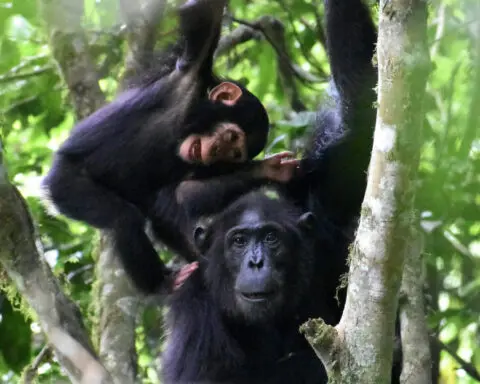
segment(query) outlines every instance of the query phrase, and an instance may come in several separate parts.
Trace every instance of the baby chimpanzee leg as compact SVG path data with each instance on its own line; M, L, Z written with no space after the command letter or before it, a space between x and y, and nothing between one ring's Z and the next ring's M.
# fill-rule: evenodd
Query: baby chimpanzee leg
M79 165L65 156L57 155L53 165L54 171L49 173L44 181L49 187L49 196L55 203L60 212L74 219L88 223L98 228L108 230L113 236L116 251L119 255L125 269L135 284L143 291L150 293L154 293L160 289L165 278L171 273L160 260L144 231L145 217L135 206L93 180L90 175L78 169Z

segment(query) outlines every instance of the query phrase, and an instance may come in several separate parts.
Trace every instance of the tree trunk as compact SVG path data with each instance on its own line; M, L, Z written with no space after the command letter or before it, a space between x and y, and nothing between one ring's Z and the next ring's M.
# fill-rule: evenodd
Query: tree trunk
M395 322L397 311L398 296L411 228L414 222L413 204L415 180L417 172L422 124L422 103L429 64L428 51L426 45L426 2L422 0L382 0L380 4L379 31L377 50L379 75L378 86L378 108L371 161L369 167L367 186L358 231L351 254L346 304L340 323L334 328L319 320L311 320L303 326L307 338L327 368L330 383L377 383L390 383Z

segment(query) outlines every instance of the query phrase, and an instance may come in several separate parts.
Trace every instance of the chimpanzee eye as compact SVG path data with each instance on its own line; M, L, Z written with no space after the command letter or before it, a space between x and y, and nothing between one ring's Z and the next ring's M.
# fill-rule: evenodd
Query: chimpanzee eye
M270 244L276 244L278 242L278 238L276 234L274 232L270 232L266 235L265 240L266 242Z
M247 241L245 237L246 236L244 236L240 234L237 234L233 236L232 239L233 244L238 247L242 247L246 245Z

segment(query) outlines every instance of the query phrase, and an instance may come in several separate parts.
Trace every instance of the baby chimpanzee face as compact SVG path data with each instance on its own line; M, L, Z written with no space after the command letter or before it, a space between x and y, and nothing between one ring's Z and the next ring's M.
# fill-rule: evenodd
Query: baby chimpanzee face
M179 156L185 161L189 163L209 165L213 163L221 161L226 162L241 162L246 161L247 157L245 134L236 124L224 122L217 125L212 134L204 135L193 134L188 136L181 144L179 150Z

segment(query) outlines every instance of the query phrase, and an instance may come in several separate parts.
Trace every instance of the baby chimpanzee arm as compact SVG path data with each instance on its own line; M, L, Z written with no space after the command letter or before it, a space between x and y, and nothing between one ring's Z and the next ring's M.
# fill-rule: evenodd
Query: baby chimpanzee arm
M177 201L183 205L187 213L190 220L194 221L202 216L216 213L222 210L234 200L244 194L269 182L275 182L284 183L289 181L293 176L298 166L299 161L292 158L293 154L290 152L283 152L275 155L262 161L252 161L245 164L242 170L206 179L198 179L185 181L180 183L176 191Z

